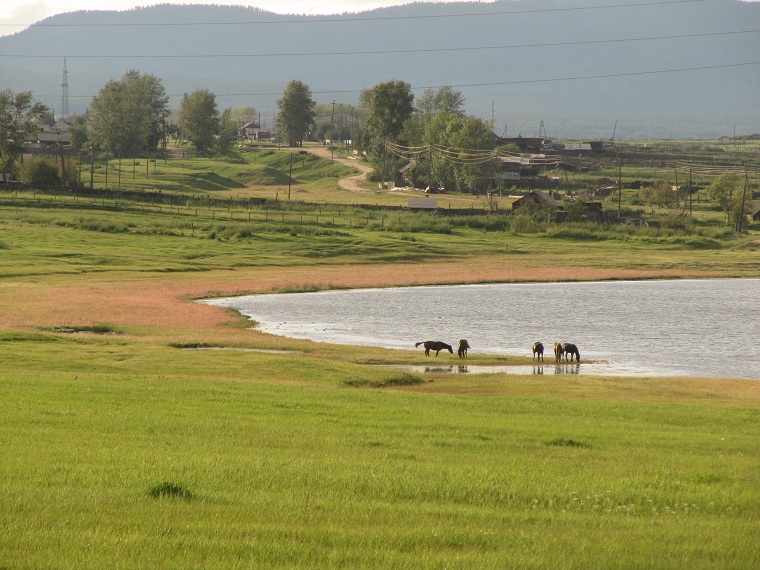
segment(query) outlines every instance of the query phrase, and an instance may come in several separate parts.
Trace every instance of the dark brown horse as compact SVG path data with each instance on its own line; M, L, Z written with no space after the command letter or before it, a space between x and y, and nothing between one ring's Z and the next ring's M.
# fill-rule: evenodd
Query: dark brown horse
M431 349L436 351L436 358L441 350L447 350L453 354L453 350L452 346L443 342L439 341L425 341L423 342L419 342L415 344L415 347L420 347L418 346L423 345L425 349L425 355L429 357Z
M460 339L458 345L458 350L457 350L459 358L467 358L467 352L470 347L469 342L465 339Z
M535 342L533 345L533 358L536 359L543 361L544 345L540 342Z
M564 353L564 351L562 343L556 342L553 345L554 352L556 361L560 361L561 360Z
M576 362L580 362L580 356L579 351L576 345L569 343L565 343L562 348L565 356L565 360L568 360L568 356L569 354L569 359L572 363L574 357Z

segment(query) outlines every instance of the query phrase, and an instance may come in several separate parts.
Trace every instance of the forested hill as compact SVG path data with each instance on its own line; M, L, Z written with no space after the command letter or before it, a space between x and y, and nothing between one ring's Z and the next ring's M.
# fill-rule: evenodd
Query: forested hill
M617 121L616 138L707 137L760 132L760 32L760 4L726 0L664 1L635 6L577 0L499 1L492 3L414 4L339 16L284 16L242 7L164 5L127 11L86 11L54 16L14 35L0 38L0 88L34 91L36 97L60 112L64 56L67 62L70 112L82 113L106 81L119 78L131 68L160 77L175 108L184 93L205 87L216 94L219 108L252 105L271 118L286 82L297 77L309 85L318 103L357 103L360 90L390 79L407 80L419 96L425 88L451 84L465 96L467 112L489 120L493 115L497 134L536 136L542 121L549 136L609 138Z

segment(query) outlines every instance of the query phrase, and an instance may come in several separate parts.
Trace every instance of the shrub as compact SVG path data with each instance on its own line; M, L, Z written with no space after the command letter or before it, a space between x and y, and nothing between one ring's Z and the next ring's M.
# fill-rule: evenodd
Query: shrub
M39 157L32 157L25 160L21 168L20 175L21 182L25 184L36 185L60 185L62 180L58 166L50 159Z
M540 232L538 223L529 215L525 214L517 214L510 220L509 224L510 230L514 233L535 233Z

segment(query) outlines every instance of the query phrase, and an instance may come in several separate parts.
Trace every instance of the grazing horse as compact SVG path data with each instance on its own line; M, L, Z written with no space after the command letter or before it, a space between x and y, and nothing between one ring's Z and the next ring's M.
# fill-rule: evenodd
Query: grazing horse
M535 342L533 345L533 358L536 359L543 361L544 359L543 355L544 351L544 347L542 343L540 342Z
M556 361L560 361L561 360L564 353L564 351L562 343L556 342L553 345L554 352Z
M436 358L441 350L447 350L453 354L453 350L452 346L443 342L439 341L425 341L423 342L419 342L415 344L415 347L420 347L418 346L423 345L425 349L425 355L429 357L431 349L436 351Z
M470 347L469 342L465 339L460 339L458 344L458 348L457 352L460 359L467 358L467 352Z
M565 360L568 360L568 356L569 354L571 363L573 360L575 356L576 362L580 362L580 356L579 351L576 345L569 343L565 343L563 346L564 356L565 354Z

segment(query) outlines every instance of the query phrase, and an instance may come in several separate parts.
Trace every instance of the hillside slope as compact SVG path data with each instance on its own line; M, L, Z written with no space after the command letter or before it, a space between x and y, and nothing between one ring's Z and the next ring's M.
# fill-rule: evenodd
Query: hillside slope
M243 7L164 5L121 12L105 11L76 12L52 17L12 36L0 38L0 85L16 90L32 90L39 99L60 111L63 58L67 58L70 111L81 114L104 83L131 69L160 76L175 107L184 93L205 87L216 93L220 108L253 104L269 121L276 111L276 102L288 80L299 78L310 86L318 103L357 103L360 90L393 78L410 82L418 96L427 87L453 85L465 95L467 112L487 119L493 117L497 134L535 136L542 120L549 136L610 137L617 120L617 138L668 137L703 137L760 132L760 64L760 20L760 4L726 0L598 7L584 0L534 0L530 3L502 0L494 3L414 4L339 16L283 16Z

